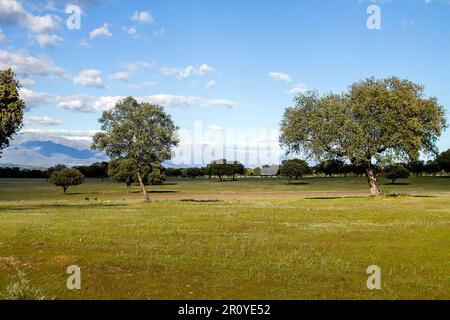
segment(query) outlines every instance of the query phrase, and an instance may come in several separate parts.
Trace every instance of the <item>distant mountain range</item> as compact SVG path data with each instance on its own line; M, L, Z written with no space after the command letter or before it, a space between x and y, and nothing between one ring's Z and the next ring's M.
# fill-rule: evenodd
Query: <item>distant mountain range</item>
M12 142L10 147L4 150L0 157L0 167L18 167L34 169L39 169L48 168L59 164L63 164L67 166L76 166L89 165L96 162L109 161L109 157L102 153L90 150L90 141L84 140L73 140L41 134L31 133L21 133L16 136ZM164 163L165 167L181 168L190 167L187 165L178 165L170 161Z
M5 167L47 168L59 164L63 164L68 166L87 165L101 161L108 161L108 157L104 154L90 150L90 141L81 141L68 139L33 133L23 133L16 136L12 142L10 147L4 150L0 158L0 166Z

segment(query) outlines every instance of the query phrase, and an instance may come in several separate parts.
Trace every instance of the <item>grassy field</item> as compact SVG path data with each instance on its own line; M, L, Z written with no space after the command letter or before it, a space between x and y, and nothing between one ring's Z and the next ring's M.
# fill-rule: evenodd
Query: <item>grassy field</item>
M69 195L63 195L62 190L41 180L0 179L0 294L5 295L7 286L18 281L17 272L23 271L33 287L38 288L46 298L67 299L359 299L450 299L450 179L445 177L427 177L411 178L398 185L390 185L387 180L382 180L384 192L398 195L370 198L365 178L343 178L309 178L290 185L279 179L243 179L237 182L219 182L205 180L173 180L162 186L150 187L153 203L143 203L137 188L129 195L124 185L91 180L81 186L69 188ZM74 264L80 266L82 274L82 290L69 291L66 287L66 267ZM377 264L382 270L382 290L371 291L366 288L366 268Z

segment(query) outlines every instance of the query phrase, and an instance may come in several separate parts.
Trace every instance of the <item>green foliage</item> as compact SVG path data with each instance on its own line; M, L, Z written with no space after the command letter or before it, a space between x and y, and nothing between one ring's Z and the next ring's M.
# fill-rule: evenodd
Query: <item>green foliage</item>
M195 179L195 178L200 177L204 175L204 170L201 168L188 168L186 172L187 177Z
M0 151L9 146L10 138L21 129L22 125L24 109L25 109L25 103L20 99L19 95L20 83L16 80L12 69L8 69L0 72Z
M424 161L419 160L417 161L410 161L407 165L408 170L416 176L422 175L422 174L424 171L425 165Z
M166 176L169 177L179 177L183 175L182 169L176 168L167 168L165 171Z
M310 91L295 98L295 106L286 109L281 125L280 143L291 153L303 153L318 160L334 158L346 158L355 164L364 165L367 171L372 194L376 195L380 193L378 180L373 170L373 161L379 162L389 159L400 159L414 160L418 158L420 152L429 153L436 153L436 142L446 125L444 109L434 97L425 97L424 87L407 80L393 77L381 80L372 78L353 84L347 93L339 94L329 94L321 97L317 92Z
M289 183L294 177L296 181L300 177L301 178L306 174L310 173L311 171L306 161L297 159L292 159L294 160L290 160L284 161L281 167L280 171L281 175L289 178Z
M326 160L321 162L317 167L317 171L323 173L327 176L333 177L333 175L339 174L343 173L345 168L345 164L342 160L334 159L329 159L331 160Z
M207 167L205 174L211 176L215 176L219 177L219 181L223 181L224 176L227 176L233 180L236 180L236 175L240 174L241 175L245 174L245 166L237 161L228 161L225 159L222 160L217 160L210 163Z
M424 167L424 172L426 172L428 174L436 175L436 173L440 172L440 168L437 162L437 160L431 160L427 161Z
M109 163L108 168L108 174L111 179L117 182L126 184L128 192L130 192L132 183L136 182L136 169L133 162L126 158L121 158L119 159L113 160Z
M162 185L166 180L166 175L163 173L164 169L160 164L153 164L152 167L152 169L150 173L147 178L149 184L154 185Z
M448 150L440 154L437 158L437 163L440 169L446 171L444 172L450 173L450 149L448 149Z
M84 183L85 178L82 173L78 170L73 168L65 168L63 169L54 171L51 175L50 182L54 184L63 188L64 192L65 194L69 186L75 186Z
M99 120L103 132L96 134L93 139L92 149L104 151L111 159L128 158L136 169L136 174L146 201L148 200L148 195L144 185L145 173L151 163L160 163L171 158L172 152L172 148L176 146L178 142L176 135L177 128L169 115L165 113L163 107L146 103L139 103L132 97L129 97L117 103L113 109L103 112L102 116Z
M400 165L393 165L388 167L383 170L383 175L384 173L385 177L392 180L392 184L396 184L395 183L397 179L402 179L409 178L410 174L410 171L406 168Z

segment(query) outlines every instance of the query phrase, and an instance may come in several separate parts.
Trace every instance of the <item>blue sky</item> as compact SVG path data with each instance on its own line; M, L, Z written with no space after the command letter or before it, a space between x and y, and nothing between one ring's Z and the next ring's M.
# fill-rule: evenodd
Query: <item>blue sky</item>
M23 95L28 104L24 131L63 136L72 139L86 139L99 128L97 120L102 111L123 96L131 95L164 105L178 126L188 131L201 121L203 129L224 132L235 129L276 131L285 107L290 106L295 93L307 89L318 89L321 93L344 91L351 83L370 76L381 77L396 75L425 85L427 95L434 96L449 110L450 102L450 1L410 0L401 1L325 0L320 1L276 0L174 0L128 1L120 0L72 1L83 10L80 29L68 30L65 9L70 2L60 0L36 1L0 0L0 67L12 65L24 85ZM376 4L381 9L381 29L369 30L366 25L368 5ZM450 129L442 137L439 144L441 150L450 148ZM242 145L260 142L265 139L243 138L248 132L233 139L242 138ZM198 141L193 137L191 143L209 143L204 137Z

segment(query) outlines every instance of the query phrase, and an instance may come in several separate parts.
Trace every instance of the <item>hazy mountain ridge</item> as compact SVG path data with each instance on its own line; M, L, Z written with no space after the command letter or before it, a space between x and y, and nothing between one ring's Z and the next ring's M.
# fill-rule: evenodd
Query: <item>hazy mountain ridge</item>
M0 157L0 166L5 167L17 166L18 167L38 167L47 168L59 164L63 164L68 166L87 165L101 161L108 161L108 157L102 153L97 152L90 150L90 142L82 140L73 140L40 134L28 133L23 133L16 136L12 142L10 147L4 150Z

